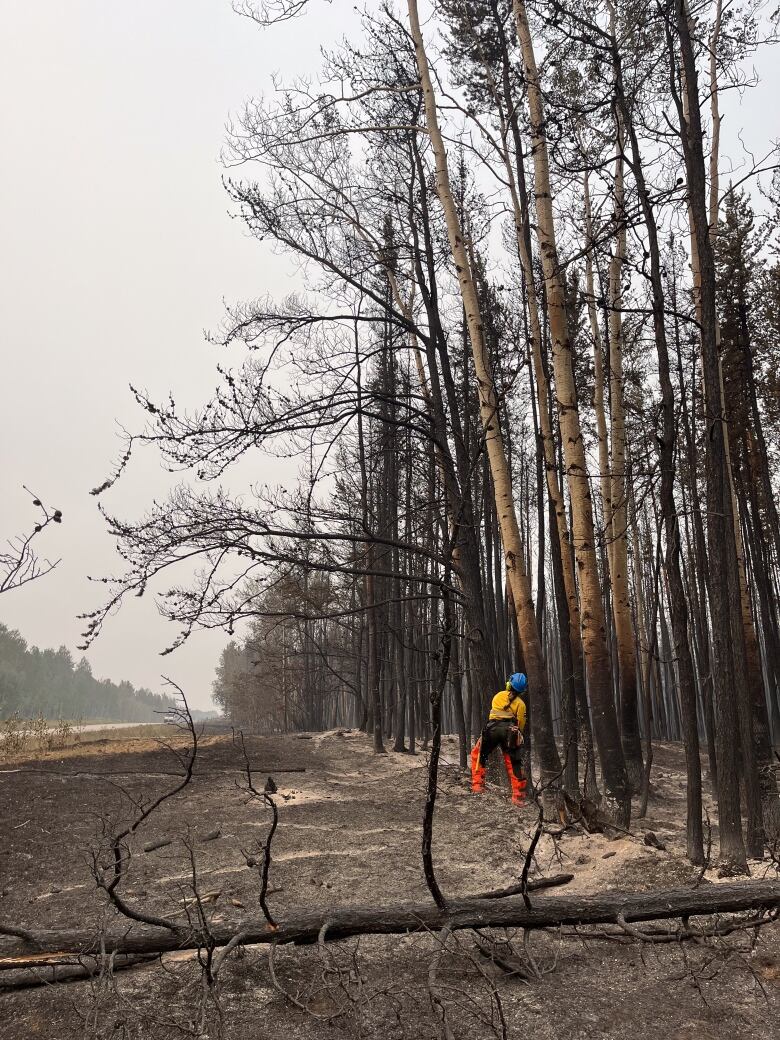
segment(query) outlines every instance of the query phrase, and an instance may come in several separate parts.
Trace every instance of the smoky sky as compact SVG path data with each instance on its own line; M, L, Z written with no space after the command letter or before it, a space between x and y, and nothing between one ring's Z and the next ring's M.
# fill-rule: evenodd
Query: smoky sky
M127 388L130 382L161 398L170 388L181 404L202 404L215 386L215 363L240 364L204 341L203 331L218 326L225 301L286 294L291 268L255 242L231 216L218 160L228 118L246 98L271 91L271 76L315 75L320 48L357 25L353 3L313 1L307 18L264 32L234 13L228 0L67 0L1 0L3 31L0 43L0 204L2 208L0 295L2 370L0 378L0 538L28 529L35 515L22 483L64 512L64 525L47 531L43 550L62 561L51 576L0 599L0 620L40 647L65 645L78 657L79 613L97 606L102 591L86 579L118 572L121 564L89 490L104 480L121 449L120 428L138 429L142 419ZM87 655L96 675L159 689L161 670L179 681L196 707L208 707L215 662L227 637L222 633L199 634L169 658L157 656L176 631L159 617L151 596L128 601ZM759 90L724 98L724 152L739 156L738 129L747 145L759 153L777 133L778 64L769 53L756 63L765 80ZM110 509L134 517L173 484L151 450L140 455L110 497ZM279 479L273 460L258 459L250 478L260 483Z
M63 559L54 574L1 598L0 619L35 645L76 648L83 625L76 615L97 605L103 592L85 578L116 573L121 565L89 489L103 482L120 450L120 426L137 430L143 420L128 391L130 382L160 397L171 388L180 403L201 404L215 387L215 363L239 364L240 353L229 356L204 342L203 330L218 326L224 302L286 291L287 266L252 240L230 215L218 160L228 118L247 97L270 91L272 73L303 74L318 67L320 41L331 42L316 9L311 20L265 32L233 13L228 0L71 0L67 3L4 1L3 10L0 193L3 207L1 301L2 368L0 410L2 465L1 537L29 528L35 514L22 483L64 512L63 525L46 531L46 554ZM198 707L208 706L215 663L226 638L222 633L200 634L172 657L157 656L177 630L160 618L151 597L128 600L87 655L96 675L159 689L161 670L178 680ZM106 503L122 515L135 516L173 483L150 450L137 458ZM253 480L275 480L273 460L256 463Z

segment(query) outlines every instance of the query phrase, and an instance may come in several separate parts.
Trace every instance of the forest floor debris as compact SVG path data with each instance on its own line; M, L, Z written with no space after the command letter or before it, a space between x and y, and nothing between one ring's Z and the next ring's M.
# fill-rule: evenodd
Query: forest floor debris
M776 924L764 928L755 948L744 934L709 944L642 945L590 932L534 933L526 950L521 933L513 938L514 952L486 960L470 931L441 936L365 937L319 948L280 947L274 954L272 981L267 951L257 946L234 952L220 980L220 1012L196 1021L200 973L187 951L101 979L2 994L0 1004L5 1038L172 1037L187 1031L234 1040L268 1037L376 1036L404 1039L440 1035L442 1006L454 1037L502 1035L502 1016L508 1037L567 1038L626 1037L649 1026L662 1038L780 1036L780 930ZM273 847L269 903L277 920L304 908L323 910L429 900L420 864L420 825L425 786L425 754L373 756L364 734L335 730L304 741L291 736L246 738L249 757L261 780L276 776L279 825ZM169 755L152 740L116 740L69 755L44 753L0 778L0 918L34 929L98 925L104 912L90 876L89 853L102 820L128 813L127 797L147 798L167 785L154 771L170 768ZM239 790L241 763L229 736L204 737L195 771L204 777L158 811L138 833L125 897L160 915L177 913L191 877L182 840L144 854L143 845L175 836L193 838L200 882L215 922L238 922L257 902L257 874L247 869L242 852L264 835L271 815ZM539 841L532 876L572 872L566 894L624 890L647 891L695 884L700 872L684 859L685 772L681 747L657 745L648 818L633 823L633 835L585 834L580 827ZM474 797L457 765L457 743L446 738L434 832L434 860L441 889L452 898L511 884L520 874L538 814L533 803L518 811L500 787ZM754 877L771 876L769 862L750 864ZM718 883L715 864L700 883ZM305 773L274 772L304 766Z

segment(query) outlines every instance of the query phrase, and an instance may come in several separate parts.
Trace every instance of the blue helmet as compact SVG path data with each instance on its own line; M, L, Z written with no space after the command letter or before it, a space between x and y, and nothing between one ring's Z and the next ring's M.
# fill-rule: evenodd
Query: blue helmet
M525 673L513 673L508 680L508 688L511 688L515 693L520 694L524 693L527 689L528 685L527 679Z

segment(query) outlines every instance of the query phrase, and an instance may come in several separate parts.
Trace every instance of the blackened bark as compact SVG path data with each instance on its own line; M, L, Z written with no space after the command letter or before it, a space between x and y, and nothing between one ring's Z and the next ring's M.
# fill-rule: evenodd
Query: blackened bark
M688 101L684 107L678 88L678 73L670 23L667 28L672 89L676 100L688 186L689 203L700 269L700 328L705 395L706 437L705 457L708 549L714 690L715 739L718 764L718 794L721 862L726 870L743 871L747 869L739 806L739 780L735 736L739 724L732 645L733 634L728 576L736 567L731 497L726 462L723 423L724 419L716 336L715 269L708 225L706 179L697 71L690 31L689 14L686 0L674 0L675 23L682 67L682 88Z
M240 931L244 944L284 943L315 944L327 922L327 942L364 934L402 934L439 931L447 924L452 930L497 927L518 927L533 929L570 925L581 926L613 923L620 917L627 922L665 920L701 915L768 910L780 906L780 884L776 881L749 882L639 893L611 892L595 895L536 897L529 908L523 898L450 900L445 911L427 904L403 904L387 907L357 907L345 909L302 910L271 930L263 920L250 919L235 927L212 921L209 938L217 948L225 945ZM199 931L128 926L101 936L105 952L127 954L199 948L205 939ZM97 951L100 940L92 931L50 930L35 933L37 950L89 954ZM29 951L29 943L16 939L7 954L20 956Z
M620 54L613 44L616 98L630 142L632 174L636 183L647 231L650 262L654 334L662 398L662 429L658 439L661 476L660 501L666 540L665 567L669 591L670 611L679 686L679 695L687 776L687 853L692 862L701 863L704 859L702 818L701 774L696 709L696 685L689 640L687 603L680 562L681 555L680 528L674 498L676 436L676 419L665 323L665 305L661 269L661 258L654 212L645 180L641 155L631 113L624 93Z

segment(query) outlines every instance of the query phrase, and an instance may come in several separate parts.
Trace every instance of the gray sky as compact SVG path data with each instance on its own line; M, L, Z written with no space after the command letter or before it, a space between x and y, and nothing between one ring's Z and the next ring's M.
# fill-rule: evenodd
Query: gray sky
M65 513L63 526L47 532L46 550L64 559L56 571L41 582L1 597L0 619L39 646L76 646L82 626L75 615L98 604L101 589L88 583L85 576L113 573L119 563L89 490L107 476L119 447L116 422L137 430L141 417L126 388L131 381L159 396L174 388L177 402L201 403L215 384L214 367L220 353L203 342L202 330L220 322L222 302L286 290L286 270L230 220L217 160L227 117L247 96L269 90L273 71L289 76L316 70L319 44L356 23L352 2L315 3L306 19L264 33L233 13L228 0L35 0L0 0L4 31L0 43L0 197L3 206L0 286L2 377L0 384L0 536L24 531L35 518L23 482ZM158 688L161 669L183 684L195 707L207 707L214 666L226 637L219 633L198 634L171 658L156 656L173 635L149 598L129 600L88 654L96 675ZM766 83L740 105L735 94L725 101L724 150L736 152L736 126L744 126L746 144L759 150L777 130L780 65L768 55L759 64ZM149 452L106 499L110 508L132 517L171 483ZM275 480L271 468L253 475L258 482Z
M0 47L2 241L0 283L2 378L0 382L1 536L28 529L36 516L22 482L65 513L63 526L46 531L45 549L63 562L44 580L1 597L0 619L39 646L77 646L82 625L75 615L96 605L103 587L90 586L84 575L114 573L119 562L89 490L104 479L119 449L116 421L136 430L142 417L126 389L131 381L159 396L172 387L180 402L201 403L213 388L219 351L204 343L202 332L220 321L223 300L284 291L283 269L230 219L217 161L227 116L248 96L268 89L272 71L303 72L317 67L319 35L332 7L312 19L265 33L233 13L228 0L67 0L1 0L3 31ZM176 631L160 619L151 598L128 601L87 655L96 675L158 688L161 669L189 690L194 706L207 707L216 659L226 636L212 633L198 635L172 658L156 655ZM133 516L171 482L149 452L107 498L107 506ZM274 479L271 473L256 472L255 480Z

